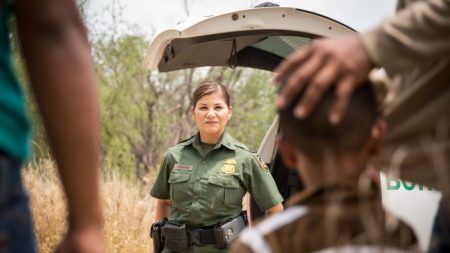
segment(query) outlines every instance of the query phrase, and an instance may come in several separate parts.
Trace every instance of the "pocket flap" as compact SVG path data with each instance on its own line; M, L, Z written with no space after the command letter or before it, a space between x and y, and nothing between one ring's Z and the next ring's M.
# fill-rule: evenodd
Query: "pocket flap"
M190 177L190 173L172 173L169 178L168 183L178 183L188 181L189 177Z
M211 177L208 179L208 183L226 188L239 188L239 184L237 180L234 178L230 176L226 177Z

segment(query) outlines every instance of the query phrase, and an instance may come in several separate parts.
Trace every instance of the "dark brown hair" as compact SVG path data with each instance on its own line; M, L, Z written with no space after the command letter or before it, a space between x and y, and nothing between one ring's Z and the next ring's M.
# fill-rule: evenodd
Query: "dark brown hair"
M230 96L226 87L219 83L214 81L209 80L201 83L199 87L198 86L194 92L193 91L192 101L192 105L195 109L196 104L203 96L212 94L218 92L220 92L223 96L226 103L228 107L231 106L231 100Z
M380 115L378 105L372 83L366 82L358 87L353 93L350 99L346 112L338 125L332 125L328 119L329 112L335 98L335 90L334 86L327 91L319 103L309 116L301 120L294 117L293 112L296 104L303 95L303 93L296 97L293 102L286 108L279 111L280 117L280 126L282 130L283 139L290 143L297 149L312 158L322 158L326 151L332 151L336 154L349 151L354 152L362 148L370 134L371 128Z

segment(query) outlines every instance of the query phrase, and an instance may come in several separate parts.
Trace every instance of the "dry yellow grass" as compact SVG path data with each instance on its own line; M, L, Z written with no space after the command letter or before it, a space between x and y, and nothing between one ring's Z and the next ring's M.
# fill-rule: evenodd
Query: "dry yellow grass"
M135 253L145 252L147 253L152 251L152 244L148 234L152 218L152 202L149 196L147 187L139 187L132 184L128 181L116 175L105 177L102 181L103 209L104 207L105 221L104 228L108 250L108 252L128 252ZM49 252L53 252L55 248L65 232L67 227L66 220L66 209L64 199L59 182L56 175L56 171L53 163L49 161L45 161L37 165L32 165L24 171L24 180L30 194L30 199L39 251L43 253Z

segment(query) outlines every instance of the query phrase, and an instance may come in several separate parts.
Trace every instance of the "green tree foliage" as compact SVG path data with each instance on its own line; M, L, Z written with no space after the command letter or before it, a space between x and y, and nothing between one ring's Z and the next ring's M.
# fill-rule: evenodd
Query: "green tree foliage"
M257 150L267 130L274 119L275 113L275 88L269 83L270 77L269 72L257 71L249 71L248 76L243 78L243 82L240 86L233 90L234 102L234 110L232 119L229 124L229 131L234 137L247 145L251 149L255 151Z
M142 109L142 102L146 100L150 95L143 85L143 76L144 70L142 65L143 59L143 50L146 44L142 38L133 36L124 36L119 38L104 36L96 41L94 45L94 53L98 78L100 86L101 102L102 136L102 146L105 168L119 168L124 173L128 175L132 175L132 169L136 162L132 154L132 145L139 134L135 126L140 119L145 119L144 111Z

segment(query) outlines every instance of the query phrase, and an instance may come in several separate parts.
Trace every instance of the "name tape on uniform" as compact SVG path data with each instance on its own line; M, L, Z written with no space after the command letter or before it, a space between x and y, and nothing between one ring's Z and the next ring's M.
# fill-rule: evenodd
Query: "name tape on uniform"
M193 167L192 165L185 165L179 164L175 164L174 168L172 169L177 170L183 170L190 171L194 168Z

